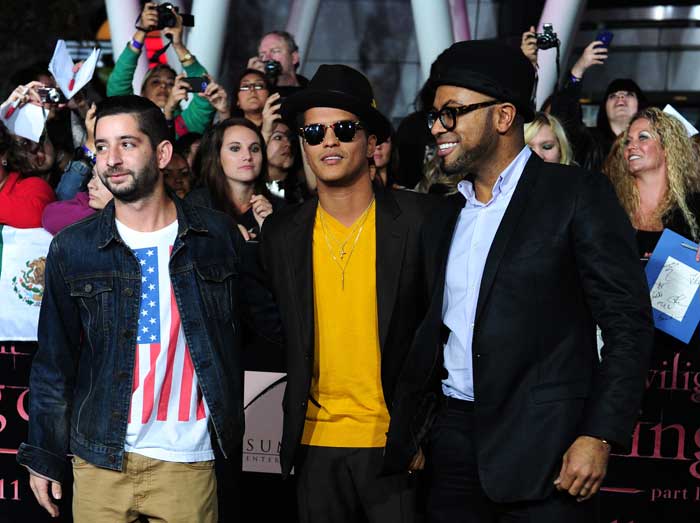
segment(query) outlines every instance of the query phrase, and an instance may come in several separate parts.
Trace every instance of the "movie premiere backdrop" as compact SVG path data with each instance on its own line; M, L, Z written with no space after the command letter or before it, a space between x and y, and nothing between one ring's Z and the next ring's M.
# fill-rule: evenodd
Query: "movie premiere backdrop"
M657 341L650 370L647 377L645 399L632 439L631 453L613 455L601 497L604 523L700 523L700 346L697 333L687 345L657 330ZM28 384L32 357L36 350L37 323L43 291L43 272L51 236L42 229L16 229L0 226L0 341L0 380L0 523L37 523L53 521L69 522L72 485L64 485L60 519L52 519L38 506L29 488L27 471L15 463L17 448L27 435L29 389ZM279 450L282 421L281 403L285 385L285 376L281 367L282 357L269 357L269 351L249 351L246 366L244 402L246 417L246 430L241 453L242 480L232 487L240 490L232 495L240 499L246 514L256 514L257 519L273 515L280 521L296 521L292 479L282 482L279 475Z

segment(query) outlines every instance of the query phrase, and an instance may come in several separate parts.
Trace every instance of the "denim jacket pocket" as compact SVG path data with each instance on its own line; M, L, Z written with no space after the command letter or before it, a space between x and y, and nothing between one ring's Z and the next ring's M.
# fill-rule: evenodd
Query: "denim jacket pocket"
M204 305L207 316L218 319L229 320L232 315L232 282L233 278L237 278L238 274L233 260L217 261L204 264L205 263L195 263L195 270L198 276L198 284L202 301Z
M110 317L111 307L110 299L113 289L113 279L110 277L83 277L71 279L67 282L70 290L71 297L78 300L82 309L87 313L87 318L91 327L96 326L95 321L101 316L106 319Z

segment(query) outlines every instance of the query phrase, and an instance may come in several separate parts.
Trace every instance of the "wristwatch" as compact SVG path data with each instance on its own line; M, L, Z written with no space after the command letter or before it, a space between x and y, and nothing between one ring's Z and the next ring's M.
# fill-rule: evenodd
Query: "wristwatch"
M181 63L183 63L187 62L191 60L194 60L194 56L189 52L187 52L180 60Z

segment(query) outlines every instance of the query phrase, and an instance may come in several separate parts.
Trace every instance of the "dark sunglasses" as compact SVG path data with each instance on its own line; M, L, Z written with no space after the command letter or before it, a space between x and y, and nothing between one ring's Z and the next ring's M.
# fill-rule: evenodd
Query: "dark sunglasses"
M320 123L310 124L299 128L299 133L307 144L314 146L319 144L323 141L327 128L332 128L335 135L340 142L351 142L356 134L356 131L364 128L360 121L342 120L329 125Z
M437 111L429 111L427 114L427 122L429 129L432 129L435 123L439 120L446 131L452 131L456 126L458 116L467 114L476 110L503 103L497 100L493 100L462 106L453 107L447 106Z

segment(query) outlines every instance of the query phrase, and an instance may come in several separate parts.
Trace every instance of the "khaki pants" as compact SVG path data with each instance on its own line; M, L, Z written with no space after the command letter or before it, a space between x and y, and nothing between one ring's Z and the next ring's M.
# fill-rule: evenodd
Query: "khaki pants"
M214 461L187 463L166 462L127 452L124 458L124 468L122 472L99 468L76 456L73 459L74 490L73 495L73 517L75 523L132 523L144 518L151 522L174 523L217 523L218 515Z

